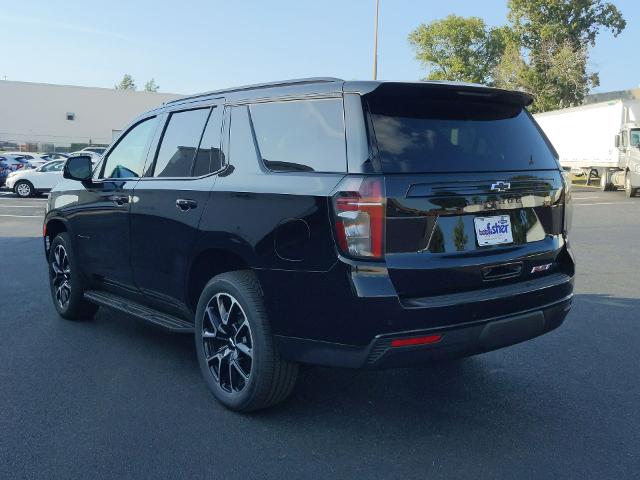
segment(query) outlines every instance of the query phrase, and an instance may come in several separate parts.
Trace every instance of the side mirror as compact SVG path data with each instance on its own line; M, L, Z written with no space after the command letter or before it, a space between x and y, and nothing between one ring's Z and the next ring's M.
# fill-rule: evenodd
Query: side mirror
M618 135L615 135L615 147L619 149L620 147L621 142L621 138L620 134L616 134Z
M80 181L84 184L91 181L92 175L92 157L83 155L81 156L70 157L65 163L63 171L63 178Z

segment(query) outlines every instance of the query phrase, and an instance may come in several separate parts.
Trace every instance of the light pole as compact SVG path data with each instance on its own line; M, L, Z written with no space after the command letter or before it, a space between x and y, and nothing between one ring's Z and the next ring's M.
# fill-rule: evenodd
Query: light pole
M378 28L379 6L379 1L381 0L376 0L375 28L374 31L374 46L373 69L373 80L377 80L377 59L378 37Z

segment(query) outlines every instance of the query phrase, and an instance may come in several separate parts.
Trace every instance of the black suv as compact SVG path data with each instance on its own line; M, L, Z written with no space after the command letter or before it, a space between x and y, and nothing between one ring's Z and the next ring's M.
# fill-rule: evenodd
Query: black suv
M172 331L194 332L197 355L204 378L215 397L228 407L243 412L263 408L285 399L294 386L299 364L368 368L415 365L437 358L453 358L488 351L529 339L559 327L571 306L575 264L567 241L571 194L554 150L525 107L532 101L527 94L464 84L437 82L399 83L318 78L257 85L202 94L170 102L137 118L108 150L100 164L92 170L90 157L74 157L65 164L64 180L51 192L44 228L52 297L58 313L68 319L90 318L100 305L120 310Z

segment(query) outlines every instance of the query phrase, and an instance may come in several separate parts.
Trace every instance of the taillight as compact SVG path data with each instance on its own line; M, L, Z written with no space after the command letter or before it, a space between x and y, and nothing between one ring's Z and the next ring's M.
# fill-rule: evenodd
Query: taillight
M341 252L349 256L373 259L381 259L384 253L385 199L384 180L380 177L347 177L339 186L333 198L337 242Z

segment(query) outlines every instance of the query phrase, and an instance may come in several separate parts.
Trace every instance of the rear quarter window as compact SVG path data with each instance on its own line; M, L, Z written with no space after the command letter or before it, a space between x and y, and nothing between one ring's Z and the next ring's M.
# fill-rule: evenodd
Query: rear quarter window
M255 104L250 106L250 117L260 155L265 166L272 171L346 172L346 151L343 106L342 99L326 99L300 100Z

